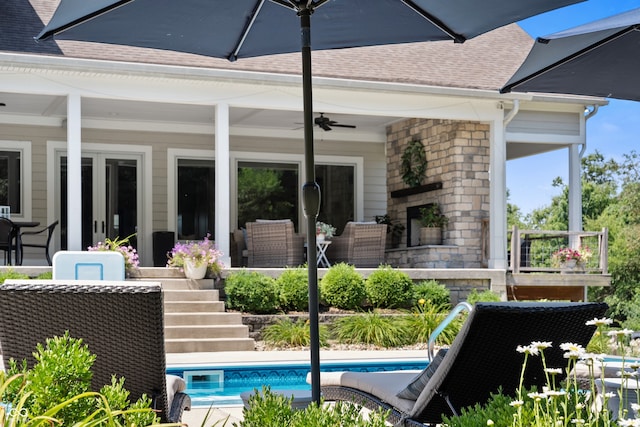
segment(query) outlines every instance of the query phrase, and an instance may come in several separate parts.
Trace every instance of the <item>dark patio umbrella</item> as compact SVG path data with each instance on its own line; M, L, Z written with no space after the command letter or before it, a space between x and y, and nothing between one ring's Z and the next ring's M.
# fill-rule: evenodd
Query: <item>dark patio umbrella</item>
M640 101L640 80L639 76L640 64L640 8L639 8L537 39L530 53L517 72L500 91L504 93L512 91L574 94Z
M314 231L320 203L320 189L315 180L313 138L313 114L311 74L311 17L314 23L313 46L316 50L426 41L447 40L461 42L496 28L547 11L583 1L578 0L306 0L62 0L50 22L37 38L54 35L58 38L173 50L235 60L239 58L302 51L302 65L305 163L306 173L303 188L303 207L309 231ZM317 265L311 260L309 264L309 308L311 335L311 376L313 401L320 402L319 380L320 374L319 349ZM308 261L317 257L315 232L308 234Z

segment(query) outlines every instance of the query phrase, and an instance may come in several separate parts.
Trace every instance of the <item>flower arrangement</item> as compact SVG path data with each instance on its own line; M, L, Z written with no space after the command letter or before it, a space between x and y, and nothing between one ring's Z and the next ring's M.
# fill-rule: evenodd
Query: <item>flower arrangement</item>
M119 252L123 255L125 264L125 273L130 274L136 272L139 266L139 257L137 251L130 243L130 239L135 236L135 233L131 235L121 239L118 236L113 239L105 238L105 242L98 242L96 245L87 247L88 251L115 251Z
M329 238L333 237L335 232L336 232L336 228L329 224L322 222L316 222L316 234L325 234L326 237Z
M607 427L640 426L638 415L640 407L636 402L639 391L636 385L638 363L625 358L633 331L626 329L616 330L608 328L614 321L608 318L596 318L585 323L596 327L595 337L587 347L594 347L596 351L606 350L609 340L621 355L617 375L620 385L601 387L600 383L604 383L607 363L605 354L593 353L575 343L560 343L559 348L563 351L566 366L548 366L545 357L545 351L557 344L551 342L537 341L517 346L516 351L523 355L523 362L519 384L514 394L505 394L501 391L492 395L487 403L470 408L460 416L444 417L444 424L454 427L487 425L488 426L539 427L562 426ZM523 384L524 375L529 364L542 364L547 383L539 390L525 388ZM557 378L561 374L565 374L564 381Z
M209 240L211 234L207 234L202 241L188 241L184 243L180 242L176 243L170 253L168 254L169 258L167 264L168 267L176 267L183 271L186 260L192 261L196 267L206 264L210 273L215 274L219 274L224 266L219 260L222 254L216 247L213 241Z
M553 266L558 267L569 262L573 260L578 264L585 264L592 256L591 250L587 247L577 249L573 249L564 247L553 253L552 258Z

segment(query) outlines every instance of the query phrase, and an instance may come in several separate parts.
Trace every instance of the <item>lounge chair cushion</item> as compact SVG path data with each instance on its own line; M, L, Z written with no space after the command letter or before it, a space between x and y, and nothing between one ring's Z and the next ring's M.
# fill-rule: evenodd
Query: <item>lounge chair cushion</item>
M414 370L405 370L401 371L363 372L323 372L321 376L321 386L336 386L347 387L362 391L377 396L386 403L406 413L410 411L415 405L415 399L405 399L398 396L399 392L415 377L418 371ZM306 382L310 382L309 374Z
M416 400L437 368L440 364L449 349L440 349L434 358L422 372L414 378L411 381L405 388L398 393L398 397L406 399Z

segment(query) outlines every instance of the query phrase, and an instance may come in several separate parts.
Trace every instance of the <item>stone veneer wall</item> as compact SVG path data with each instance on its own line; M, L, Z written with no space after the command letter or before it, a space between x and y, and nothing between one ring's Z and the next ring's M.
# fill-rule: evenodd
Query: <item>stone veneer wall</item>
M489 125L478 122L464 122L448 120L437 120L410 119L390 125L387 132L387 151L388 213L391 218L406 225L407 221L406 212L407 207L437 202L449 221L444 233L443 246L420 246L407 248L407 232L405 228L400 249L387 251L387 261L390 265L412 268L482 268L482 219L489 217L489 168L490 156ZM392 199L389 192L407 188L401 177L401 158L408 143L415 138L420 139L425 147L427 162L427 170L422 184L442 182L442 189Z

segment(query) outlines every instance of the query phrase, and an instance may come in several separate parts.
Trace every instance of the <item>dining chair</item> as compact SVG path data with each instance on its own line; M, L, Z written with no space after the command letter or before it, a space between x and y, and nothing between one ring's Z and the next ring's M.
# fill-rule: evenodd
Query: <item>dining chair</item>
M59 222L58 219L52 223L46 227L38 230L28 231L24 231L20 233L18 241L21 247L20 250L20 258L19 263L21 266L25 247L41 248L45 250L45 256L50 267L52 264L52 259L50 253L50 244L55 229ZM29 242L26 243L21 239L25 236L35 236L44 234L46 231L46 239L45 243Z
M16 231L16 227L10 219L4 217L0 217L0 248L4 253L4 265L12 265L12 252L16 250L16 240L17 236ZM19 264L19 260L16 258L16 264Z

